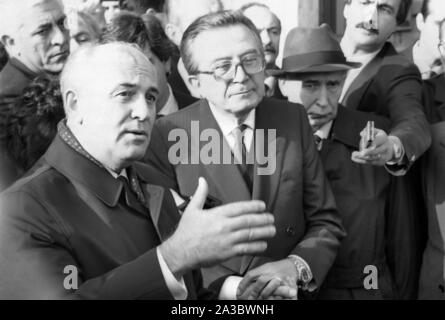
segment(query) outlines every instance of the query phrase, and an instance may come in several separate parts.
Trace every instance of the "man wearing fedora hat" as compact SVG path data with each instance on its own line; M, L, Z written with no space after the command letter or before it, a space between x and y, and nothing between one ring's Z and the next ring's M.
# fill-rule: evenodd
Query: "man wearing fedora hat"
M392 299L396 296L393 287L393 275L386 261L386 235L385 218L389 201L388 190L392 177L384 168L359 164L352 161L351 154L362 149L366 139L362 132L369 121L374 121L376 134L371 133L374 142L385 137L385 132L389 127L389 120L383 117L347 108L338 103L346 76L347 71L361 66L360 64L347 62L339 44L329 26L323 25L318 28L296 28L290 31L285 44L284 53L283 70L276 73L283 81L283 89L294 102L302 102L306 110L323 163L327 177L331 184L347 234L341 245L337 258L318 294L318 299ZM364 271L369 265L376 268L378 276L375 281L377 288L367 288L365 279L368 274ZM298 98L294 93L296 87L301 87Z
M396 272L396 281L403 298L411 299L416 298L419 270L426 237L425 208L421 187L419 159L431 144L431 136L428 124L423 111L422 100L422 80L417 67L411 62L397 53L388 39L395 31L398 25L405 21L411 5L412 0L346 0L344 15L346 19L346 28L341 43L342 50L349 61L362 63L361 68L348 72L341 98L342 104L351 109L382 115L390 119L391 125L387 138L381 140L377 148L356 155L355 160L367 164L381 166L385 165L391 173L406 175L396 179L390 191L394 207L392 211L395 219L388 222L389 226L393 229L391 242L400 244L395 250L394 264L400 266L405 272L400 270ZM406 225L399 222L405 221ZM406 268L410 265L411 269Z

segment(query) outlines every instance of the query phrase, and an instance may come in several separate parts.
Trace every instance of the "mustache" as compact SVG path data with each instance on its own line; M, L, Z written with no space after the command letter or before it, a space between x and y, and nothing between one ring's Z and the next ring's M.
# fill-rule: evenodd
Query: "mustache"
M276 49L274 47L270 45L267 45L264 47L264 51L273 52L271 53L276 53Z
M377 35L379 35L379 30L375 28L368 22L362 22L358 24L357 23L356 28L360 28L368 31Z

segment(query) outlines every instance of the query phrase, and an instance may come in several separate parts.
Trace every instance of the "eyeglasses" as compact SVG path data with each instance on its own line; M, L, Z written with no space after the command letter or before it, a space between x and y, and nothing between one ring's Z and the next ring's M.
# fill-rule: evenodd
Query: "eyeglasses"
M239 63L235 64L231 61L225 61L220 63L212 68L212 71L197 71L196 74L205 74L212 75L217 80L230 81L235 78L238 66L242 66L245 73L249 75L253 75L261 72L265 70L265 59L260 55L254 54L244 56Z

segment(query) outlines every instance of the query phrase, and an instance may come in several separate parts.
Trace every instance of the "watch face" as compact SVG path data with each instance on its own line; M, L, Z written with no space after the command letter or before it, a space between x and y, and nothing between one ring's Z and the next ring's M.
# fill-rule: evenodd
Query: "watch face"
M301 279L304 283L308 283L310 280L310 276L307 270L305 269L307 268L303 268L301 271Z

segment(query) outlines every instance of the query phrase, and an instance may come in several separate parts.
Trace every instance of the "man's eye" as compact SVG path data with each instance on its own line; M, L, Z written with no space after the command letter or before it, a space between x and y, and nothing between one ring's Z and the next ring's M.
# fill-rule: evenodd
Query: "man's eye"
M129 99L133 96L133 92L131 91L120 91L122 92L118 92L116 96L117 96L124 99Z
M157 97L152 94L148 94L147 93L146 98L147 103L152 104L153 104L157 101Z
M314 90L316 87L317 86L313 83L303 83L302 87L309 90Z
M83 43L87 42L91 40L89 36L85 34L80 34L75 37L76 42L79 43Z
M34 33L37 35L43 35L49 32L49 28L41 28L43 29L39 29Z
M220 64L216 66L215 65L214 71L220 73L225 73L229 71L231 69L232 65L231 63L222 63L224 64Z

